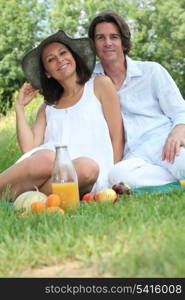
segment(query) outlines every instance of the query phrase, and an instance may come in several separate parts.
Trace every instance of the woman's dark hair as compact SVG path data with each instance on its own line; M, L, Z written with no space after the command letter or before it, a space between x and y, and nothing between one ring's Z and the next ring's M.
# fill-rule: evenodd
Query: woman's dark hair
M104 22L112 23L116 24L119 30L121 36L122 44L123 45L125 49L122 51L126 54L128 54L131 48L131 35L129 27L125 21L117 14L113 11L104 11L99 14L92 20L88 30L88 35L90 39L95 40L95 29L97 24Z
M53 78L48 78L46 75L46 71L43 64L41 57L40 58L40 76L42 91L42 93L47 104L51 105L57 103L64 91L63 87L58 82L58 81ZM71 53L76 63L76 71L79 78L78 84L84 84L88 81L91 76L91 73L81 57L76 53L71 50L70 47L64 44L68 49Z

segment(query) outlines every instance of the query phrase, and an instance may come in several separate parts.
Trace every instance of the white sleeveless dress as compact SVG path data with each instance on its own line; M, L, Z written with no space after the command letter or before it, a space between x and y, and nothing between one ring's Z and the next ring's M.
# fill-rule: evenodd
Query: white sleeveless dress
M88 157L96 161L100 169L100 173L97 182L93 188L93 192L105 188L109 187L108 180L108 173L114 163L113 160L113 152L112 145L107 124L103 114L101 103L94 94L94 78L91 78L85 85L82 97L75 105L65 109L60 109L47 105L46 108L46 120L47 124L45 132L44 143L40 146L33 149L22 156L16 163L21 161L39 150L48 149L55 151L55 144L67 145L70 156L72 160L81 157Z

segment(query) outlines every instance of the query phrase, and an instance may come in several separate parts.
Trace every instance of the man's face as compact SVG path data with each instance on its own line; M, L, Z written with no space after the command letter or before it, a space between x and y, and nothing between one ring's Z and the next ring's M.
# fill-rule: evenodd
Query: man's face
M101 61L106 63L110 62L119 61L119 59L124 57L123 50L122 42L119 30L116 24L107 22L97 23L95 30L95 41L94 39L97 55Z

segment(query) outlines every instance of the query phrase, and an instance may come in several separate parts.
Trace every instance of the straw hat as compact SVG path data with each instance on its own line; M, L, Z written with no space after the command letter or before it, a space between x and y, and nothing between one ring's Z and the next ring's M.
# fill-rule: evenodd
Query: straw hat
M22 64L22 68L25 76L28 82L30 82L32 86L36 89L42 90L41 86L40 75L40 60L43 47L53 42L58 42L64 44L81 57L91 73L92 73L94 68L96 59L96 55L94 47L92 41L88 38L72 38L66 35L64 31L60 30L59 31L43 40L39 45L30 51L23 57Z

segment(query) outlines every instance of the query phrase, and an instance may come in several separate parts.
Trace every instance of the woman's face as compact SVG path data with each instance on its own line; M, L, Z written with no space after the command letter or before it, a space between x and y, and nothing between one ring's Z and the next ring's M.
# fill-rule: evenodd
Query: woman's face
M44 67L46 71L46 75L48 78L52 77L58 81L62 81L66 79L73 74L76 73L76 63L71 53L67 47L63 44L56 42L52 42L54 43L49 44L43 49L42 54L42 60Z

